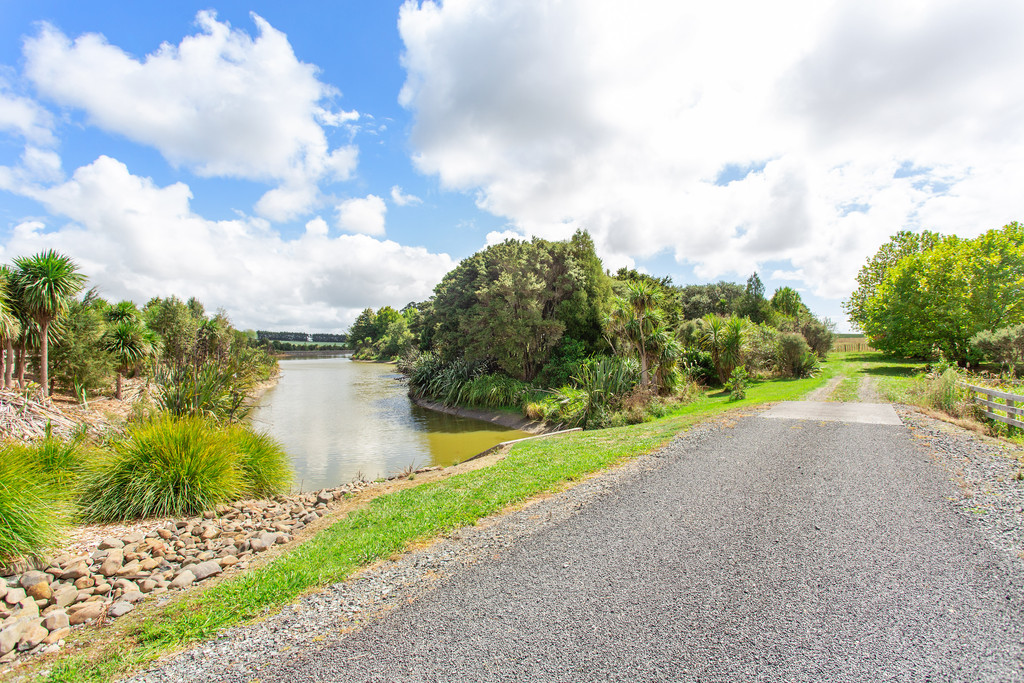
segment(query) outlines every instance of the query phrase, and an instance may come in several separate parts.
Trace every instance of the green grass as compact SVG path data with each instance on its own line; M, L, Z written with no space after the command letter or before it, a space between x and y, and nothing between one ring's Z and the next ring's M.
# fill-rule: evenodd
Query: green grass
M37 457L39 448L9 444L0 449L0 560L25 554L35 554L41 552L57 541L68 520L68 501L58 485L40 469Z
M504 459L491 466L378 497L281 558L172 605L132 626L127 638L119 638L88 659L83 656L63 660L44 681L100 681L136 667L167 651L210 637L222 629L266 613L315 588L345 579L361 566L402 551L411 544L457 529L543 492L554 490L595 472L656 449L693 424L730 409L748 407L768 401L796 399L828 378L827 372L819 378L752 383L745 400L728 402L728 394L721 391L678 409L670 416L643 424L571 434L517 444Z

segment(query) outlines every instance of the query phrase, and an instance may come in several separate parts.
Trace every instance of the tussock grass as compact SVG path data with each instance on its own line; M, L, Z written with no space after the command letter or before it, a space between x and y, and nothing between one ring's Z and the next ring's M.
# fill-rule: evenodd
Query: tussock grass
M165 416L149 422L133 425L126 436L112 444L112 451L97 462L85 475L80 515L87 520L125 520L144 517L195 515L243 495L245 488L237 453L209 422L199 417L176 418Z
M0 448L0 560L27 554L37 554L58 541L68 519L68 502L58 486L42 471L35 457L37 448L6 445Z
M284 450L281 444L265 433L257 432L246 425L237 424L228 427L221 437L228 441L228 446L237 453L238 463L245 486L247 495L258 498L270 497L288 489L294 479L288 454Z

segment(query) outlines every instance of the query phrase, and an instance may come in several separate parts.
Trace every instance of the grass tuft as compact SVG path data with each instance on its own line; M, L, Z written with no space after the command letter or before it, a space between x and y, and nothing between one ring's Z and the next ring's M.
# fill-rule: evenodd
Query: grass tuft
M66 498L52 480L43 473L34 458L35 448L6 445L0 449L0 559L8 559L23 555L36 555L57 542L66 523L68 515L68 506Z
M238 465L248 495L259 498L271 497L287 490L294 480L289 457L280 443L265 433L255 431L248 425L236 424L226 428L223 437L228 441L228 446L238 454Z
M220 436L216 426L199 417L176 418L165 416L149 422L133 425L126 436L112 444L112 452L102 458L85 474L80 514L87 520L125 520L144 517L195 515L241 496L247 491L238 462L239 456L228 440Z

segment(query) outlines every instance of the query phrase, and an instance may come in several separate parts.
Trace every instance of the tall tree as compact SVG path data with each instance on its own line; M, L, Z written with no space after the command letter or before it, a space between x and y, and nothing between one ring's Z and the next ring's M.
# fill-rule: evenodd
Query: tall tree
M123 378L131 371L133 367L146 358L155 354L154 336L150 334L142 321L136 318L127 318L114 322L104 338L104 347L114 358L117 365L117 371L115 396L119 400L123 400Z
M661 294L654 284L645 280L632 280L626 282L625 290L622 297L615 299L609 319L609 328L613 335L623 341L629 351L639 356L641 371L641 385L646 387L651 384L650 370L660 355L657 341L664 337L663 314L660 309Z
M66 312L70 301L83 287L86 278L78 271L78 265L68 257L53 250L49 250L29 257L14 258L15 271L14 278L16 292L26 313L38 325L40 340L40 383L43 396L48 396L49 387L48 376L48 332L52 322Z
M14 309L15 303L12 292L13 285L12 281L13 273L8 266L4 265L0 267L0 344L3 348L4 353L3 372L3 386L7 389L13 389L14 348L13 341L21 335L21 325Z

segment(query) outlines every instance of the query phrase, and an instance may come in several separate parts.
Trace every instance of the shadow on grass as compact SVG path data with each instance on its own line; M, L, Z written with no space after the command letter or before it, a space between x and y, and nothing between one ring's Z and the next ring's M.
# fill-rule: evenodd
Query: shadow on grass
M870 375L892 377L912 377L921 373L924 369L918 364L910 366L884 366L869 368L864 368L861 372Z

